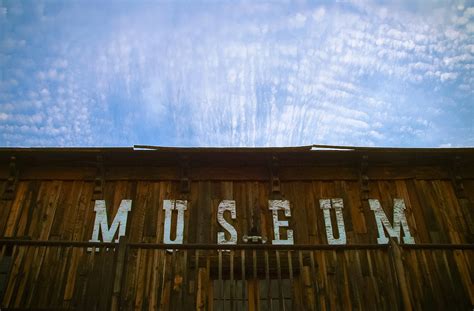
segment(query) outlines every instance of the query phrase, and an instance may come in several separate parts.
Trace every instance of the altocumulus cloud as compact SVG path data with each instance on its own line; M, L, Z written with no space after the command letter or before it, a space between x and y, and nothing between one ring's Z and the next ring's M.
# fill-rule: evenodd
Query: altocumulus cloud
M8 146L62 146L151 144L155 145L272 146L323 144L380 146L474 146L474 8L472 3L459 1L429 4L425 1L402 1L383 6L372 1L307 2L298 3L253 1L233 2L121 2L117 5L108 2L0 1L0 144Z

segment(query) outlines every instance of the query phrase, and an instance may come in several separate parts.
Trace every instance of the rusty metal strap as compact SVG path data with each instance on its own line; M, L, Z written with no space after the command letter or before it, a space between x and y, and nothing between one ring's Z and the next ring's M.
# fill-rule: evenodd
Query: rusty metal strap
M100 248L114 248L118 247L119 243L107 242L93 242L73 241L51 240L34 240L12 239L0 239L0 245L25 246L29 246L64 247L80 247L78 248L86 247L95 248L93 247Z
M341 250L376 249L387 249L391 246L388 244L354 244L338 245L316 244L286 245L257 244L222 245L216 244L174 244L152 243L127 243L127 247L131 248L146 249L189 249L193 250L197 249L202 250L306 250L310 251L325 250L332 250L336 251ZM0 245L36 246L67 247L88 247L111 248L118 248L119 244L112 242L94 242L47 240L33 240L11 239L0 239ZM433 244L401 244L400 247L404 249L474 249L474 244Z

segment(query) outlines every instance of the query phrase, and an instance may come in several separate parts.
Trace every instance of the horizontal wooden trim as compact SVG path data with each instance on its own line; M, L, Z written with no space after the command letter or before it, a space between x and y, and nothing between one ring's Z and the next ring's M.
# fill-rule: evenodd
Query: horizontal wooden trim
M19 179L22 180L94 180L96 176L96 168L78 167L65 168L61 167L34 167L30 168L21 169L19 173Z
M432 167L434 166L426 167L370 167L369 165L367 175L371 179L379 180L388 179L447 179L451 178L450 173L446 168L440 167Z
M193 181L211 180L209 181L268 181L270 177L269 168L260 166L250 167L190 167L188 178ZM359 170L355 167L309 166L296 166L279 168L279 177L281 181L341 180L360 180ZM369 167L367 173L369 180L425 179L451 179L453 176L448 168L435 166L417 167L387 167ZM179 167L105 167L104 180L150 180L177 181L182 178ZM80 180L91 181L96 178L97 170L93 167L31 167L19 169L19 180ZM474 179L474 169L467 168L462 170L461 177L465 179ZM6 168L0 168L0 180L8 180L9 174Z

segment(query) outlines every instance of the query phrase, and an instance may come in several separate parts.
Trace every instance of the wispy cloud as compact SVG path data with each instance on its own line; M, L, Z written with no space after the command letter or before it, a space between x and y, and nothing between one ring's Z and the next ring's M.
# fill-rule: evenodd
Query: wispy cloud
M141 143L160 145L229 145L233 146L323 144L402 146L474 145L474 76L474 38L473 34L474 8L459 2L436 4L427 7L425 2L402 2L383 7L370 1L359 3L343 1L332 4L303 4L235 2L151 3L123 3L117 8L105 3L92 6L87 2L4 2L0 4L0 67L0 143L4 145L129 145Z

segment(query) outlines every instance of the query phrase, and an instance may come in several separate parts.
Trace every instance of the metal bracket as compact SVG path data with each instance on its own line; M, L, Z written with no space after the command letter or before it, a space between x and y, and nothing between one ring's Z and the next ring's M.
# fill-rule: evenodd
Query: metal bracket
M191 184L189 177L189 166L190 168L189 160L188 156L181 156L181 167L180 188L180 192L184 194L186 194L190 192L190 188Z
M368 155L362 155L360 164L359 173L359 178L361 185L361 200L364 202L368 202L369 196L369 187L368 166Z
M12 200L14 197L14 195L16 188L18 180L18 171L16 163L16 159L15 155L10 157L9 170L9 178L8 176L6 187L2 195L2 200Z
M250 230L250 235L244 235L243 237L243 241L246 243L251 243L255 244L261 242L259 243L264 244L267 242L267 238L263 236L259 235L259 233L257 227L253 226Z
M267 242L267 238L263 236L252 236L244 235L243 237L243 241L246 243L251 243L256 244L260 242L261 244L265 244Z
M270 185L271 193L274 194L279 194L280 192L280 187L279 168L278 157L274 155L273 155L271 160L270 171Z
M105 179L104 175L105 175L103 163L103 159L102 155L97 155L96 160L96 176L94 181L94 185L93 200L103 199L103 193L105 181Z
M455 192L457 197L460 199L465 199L467 198L463 182L463 179L461 175L461 157L459 156L455 156L453 160L452 169L452 180L454 187Z

